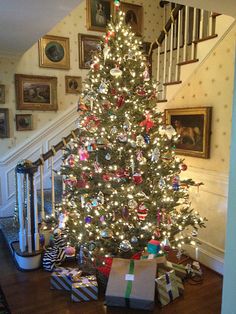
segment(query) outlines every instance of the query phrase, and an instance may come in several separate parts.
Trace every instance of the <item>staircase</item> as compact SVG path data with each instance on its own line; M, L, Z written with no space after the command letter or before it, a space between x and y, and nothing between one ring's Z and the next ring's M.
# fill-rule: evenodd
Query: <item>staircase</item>
M155 42L151 44L149 54L157 60L157 71L155 77L159 83L157 92L158 96L158 106L161 111L168 105L168 101L172 99L181 87L191 76L197 68L209 55L216 46L227 34L234 25L235 21L232 17L221 15L215 13L180 5L175 5L171 12L166 24L161 33ZM15 185L15 167L18 161L25 159L36 160L34 163L38 170L35 175L33 180L37 197L37 207L39 210L39 218L54 211L56 202L60 200L63 190L61 179L55 177L54 169L60 169L62 148L76 134L72 132L67 136L71 129L75 129L75 121L77 117L76 107L72 107L54 121L33 138L26 142L0 161L0 173L2 178L0 202L1 202L0 217L12 216L16 196ZM0 219L0 226L9 244L18 239L18 230L12 228L12 217ZM64 136L63 140L59 141Z

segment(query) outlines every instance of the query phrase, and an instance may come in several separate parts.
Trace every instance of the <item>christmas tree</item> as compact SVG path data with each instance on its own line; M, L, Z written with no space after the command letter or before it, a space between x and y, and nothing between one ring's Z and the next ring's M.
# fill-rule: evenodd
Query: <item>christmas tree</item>
M192 209L189 201L188 182L182 183L179 176L182 170L186 170L186 166L180 158L175 155L175 143L179 139L174 129L164 124L163 113L159 112L157 102L158 84L151 80L149 73L149 66L142 49L142 43L124 22L124 14L118 10L118 4L116 0L116 17L109 25L100 48L94 55L92 64L89 72L84 91L78 105L79 123L79 136L66 147L61 172L64 176L65 190L62 205L59 210L67 214L66 230L68 235L68 244L78 247L82 246L87 248L91 255L116 256L128 255L144 249L150 239L158 239L162 244L164 249L171 247L181 249L183 245L189 243L194 244L198 229L205 226L204 219Z

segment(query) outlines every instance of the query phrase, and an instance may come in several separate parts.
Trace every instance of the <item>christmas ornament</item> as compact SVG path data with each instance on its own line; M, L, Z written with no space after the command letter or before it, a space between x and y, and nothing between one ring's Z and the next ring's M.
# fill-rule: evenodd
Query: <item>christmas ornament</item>
M123 74L122 69L121 71L117 65L116 67L110 70L110 74L116 78L120 77L121 75L122 77L122 72Z
M122 95L121 95L117 97L116 106L119 108L123 106L125 102L125 97Z
M98 194L98 198L97 196L99 202L102 204L104 204L105 200L105 199L104 195L102 191L101 190Z
M81 99L79 99L78 103L77 112L80 114L84 114L85 111L89 111L88 110L87 106L83 103Z
M145 134L143 137L146 144L150 144L150 138L149 134Z
M137 89L137 95L143 97L146 95L146 91L145 91L144 87L139 86Z
M108 43L109 39L115 35L116 34L112 31L108 31L105 37L105 43Z
M89 154L86 149L82 148L79 148L78 151L79 157L81 161L84 161L88 159L89 158Z
M104 45L103 51L104 63L105 63L110 51L110 48L106 42Z
M146 145L145 141L142 135L138 135L136 138L136 145L141 147L145 147Z
M107 100L105 100L102 104L102 105L105 110L109 110L111 107L111 103Z
M100 64L98 62L94 62L91 64L91 68L95 70L93 71L98 71L100 68Z
M166 251L170 250L171 246L170 242L168 238L165 238L161 243L162 246L165 251Z
M131 239L131 244L137 244L138 242L138 238L135 236L134 235Z
M131 147L135 148L137 146L135 141L131 141L130 143Z
M193 237L197 237L198 235L198 234L197 230L194 229L191 234Z
M128 220L129 216L129 211L127 207L123 207L125 208L122 208L122 216L124 220Z
M94 163L94 169L96 173L101 173L102 172L102 168L98 162L96 160Z
M128 178L129 176L129 171L125 169L118 169L115 174L117 178Z
M100 204L98 204L98 200L96 198L92 198L94 199L91 199L91 203L92 207L96 207Z
M103 222L105 221L105 218L103 214L99 219L102 223Z
M161 136L165 136L165 134L170 141L171 139L176 133L176 132L172 125L165 125L167 126L162 126L159 128L159 132Z
M128 240L124 240L120 243L119 248L120 250L126 253L130 251L132 248L132 247L129 241Z
M117 133L118 130L116 126L113 126L111 129L111 133L113 134Z
M70 247L66 247L65 250L65 254L68 256L74 256L76 251L74 247L68 246Z
M143 181L141 173L137 172L133 175L133 182L137 185L142 183Z
M112 231L108 229L103 229L105 230L102 230L100 234L102 238L111 238L113 234L112 235Z
M117 138L118 138L119 141L123 143L127 142L128 139L126 134L124 133L120 133L122 134L119 134Z
M146 66L143 74L144 80L145 81L149 81L150 80L150 76L148 67Z
M123 129L126 131L128 131L132 128L131 127L129 120L126 120L123 125Z
M138 150L136 154L138 162L139 161L141 161L143 157L143 154L141 150Z
M180 183L180 179L178 175L174 176L174 177L172 181L172 187L174 191L178 191L179 189Z
M105 81L103 79L98 89L98 92L102 94L107 94L108 90L108 87Z
M105 159L108 161L112 160L111 159L111 155L112 154L108 153L105 155Z
M139 220L144 221L146 218L148 211L148 210L144 204L142 204L144 203L140 204L137 210L137 215L139 219Z
M117 11L118 10L120 6L120 0L114 0L114 4Z
M144 156L143 156L139 162L140 165L142 165L146 164L147 160Z
M93 251L96 247L96 246L95 242L91 241L88 246L89 251Z
M103 174L103 176L102 177L105 182L112 180L111 179L111 175L109 174Z
M159 160L160 156L160 150L157 148L156 148L152 151L151 160L153 162L157 162Z
M141 122L140 125L141 126L145 126L146 128L146 130L147 134L154 125L154 123L151 119L151 115L149 113L147 114L146 115L146 119Z
M99 138L101 137L97 138L97 145L100 147L104 147L106 144L106 140L103 138Z
M87 131L93 132L94 131L95 131L100 123L100 121L96 116L92 115L88 116L87 116L84 121L82 125L83 126L87 129Z
M165 181L163 177L161 177L158 183L159 188L162 189L164 186L165 188Z
M138 203L133 199L131 200L129 200L128 204L129 208L134 209L138 207Z
M69 165L72 169L75 165L75 160L74 155L70 155L67 159L68 166Z
M186 171L187 169L187 165L185 164L181 164L179 168L180 168L181 171Z

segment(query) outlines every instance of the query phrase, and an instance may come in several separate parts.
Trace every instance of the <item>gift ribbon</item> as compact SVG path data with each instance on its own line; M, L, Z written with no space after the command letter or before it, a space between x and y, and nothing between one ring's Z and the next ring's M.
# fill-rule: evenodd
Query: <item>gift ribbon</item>
M166 273L165 275L167 286L166 284L168 295L169 293L170 301L173 301L173 295L171 289L171 284L169 275Z
M131 294L132 288L132 286L133 280L128 280L125 292L125 299L126 305L129 309L130 305L130 299L129 299ZM130 260L129 269L128 274L133 275L134 273L134 260Z

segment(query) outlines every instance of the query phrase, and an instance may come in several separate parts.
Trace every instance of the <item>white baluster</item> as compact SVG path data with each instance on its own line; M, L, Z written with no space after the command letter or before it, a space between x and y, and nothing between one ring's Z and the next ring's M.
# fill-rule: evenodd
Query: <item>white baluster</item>
M187 55L188 41L189 23L189 8L187 5L185 8L185 23L184 36L184 40L183 57L183 61L186 62L187 60Z
M193 15L193 30L192 37L191 52L191 59L194 60L195 58L195 46L194 42L196 39L196 34L197 18L197 10L198 9L194 8Z
M173 48L174 32L174 21L173 19L171 24L170 39L170 57L169 66L168 81L171 82L172 67L173 61Z
M164 45L164 57L163 64L164 62L163 67L163 83L166 83L166 76L167 60L167 48L168 40L168 36L167 32L165 32Z
M37 195L37 190L36 179L34 178L34 209L34 216L35 222L34 220L35 225L34 228L35 226L34 239L35 247L35 251L38 251L39 249L39 240L38 223L38 212Z
M30 195L30 187L29 174L26 174L26 197L27 215L27 239L28 249L28 253L32 253L32 243L31 226L31 212Z
M41 218L44 219L45 217L44 201L44 184L43 179L44 181L44 166L42 163L40 166L40 186L41 202Z
M214 24L213 12L210 12L209 17L209 36L213 36L214 34L214 28L213 24Z
M182 26L182 11L181 9L178 13L178 21L177 26L178 24L177 37L177 52L176 63L176 67L175 80L178 81L179 79L179 68L178 64L180 61L180 43Z
M54 158L52 155L51 160L51 183L52 187L51 185L52 202L52 213L50 214L54 215L55 213L55 187L54 172Z
M26 243L24 225L24 198L22 188L24 186L22 180L22 175L19 173L17 173L17 193L18 199L19 225L19 241L20 251L23 252L25 251L25 245Z
M200 16L200 28L199 39L203 39L204 37L204 11L205 10L201 9Z
M157 79L156 77L158 83L159 81L160 83L160 56L161 48L158 42L157 41L158 46L157 51Z

